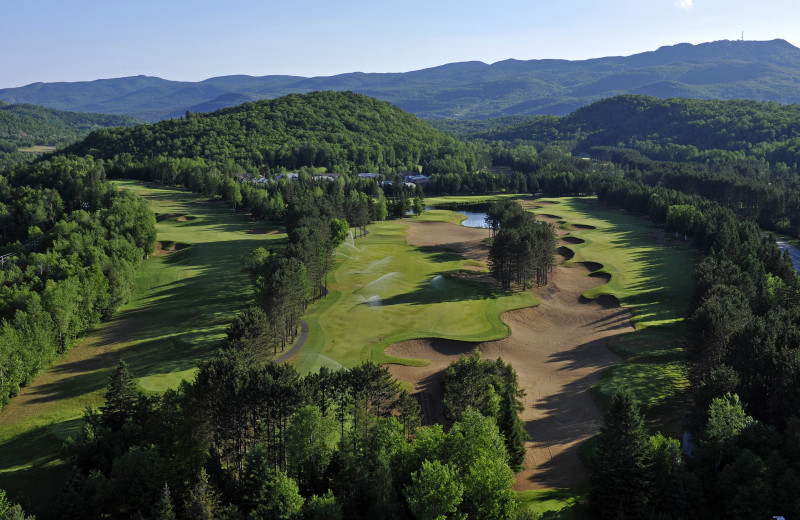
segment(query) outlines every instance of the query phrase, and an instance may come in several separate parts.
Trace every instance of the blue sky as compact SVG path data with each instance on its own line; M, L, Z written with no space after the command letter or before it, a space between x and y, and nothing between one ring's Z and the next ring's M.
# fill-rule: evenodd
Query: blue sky
M796 0L487 0L403 0L342 1L294 0L285 2L241 0L214 1L202 0L0 0L0 88L20 86L34 82L77 81L145 74L175 80L197 80L228 74L317 76L349 72L404 72L451 62L477 60L489 63L509 58L524 59L551 58L576 59L632 54L682 42L697 43L740 37L742 30L747 41L782 38L800 47L800 3Z

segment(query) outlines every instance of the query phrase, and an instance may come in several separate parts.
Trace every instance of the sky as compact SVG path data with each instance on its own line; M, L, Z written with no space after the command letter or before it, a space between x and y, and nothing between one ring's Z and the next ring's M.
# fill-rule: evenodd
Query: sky
M139 75L191 81L232 74L322 76L351 72L404 72L455 62L476 60L491 63L511 58L523 60L549 58L574 60L634 54L680 43L699 43L727 39L766 40L781 38L800 48L800 0L406 0L334 1L308 0L67 0L0 0L0 88L17 87L36 82L79 81Z

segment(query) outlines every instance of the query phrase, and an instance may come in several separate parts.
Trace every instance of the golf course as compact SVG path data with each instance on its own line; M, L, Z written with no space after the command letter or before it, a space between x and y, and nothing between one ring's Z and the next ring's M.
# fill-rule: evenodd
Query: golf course
M569 506L582 492L586 474L579 447L597 432L604 403L617 389L629 389L645 408L651 427L668 431L679 423L680 395L686 384L680 340L697 255L687 244L669 237L642 218L607 208L592 198L531 199L514 196L524 207L555 226L559 239L558 262L548 286L502 292L488 273L489 230L460 226L463 216L448 210L428 210L418 217L372 223L366 236L348 238L335 252L335 266L327 280L328 295L309 305L304 317L309 327L308 339L289 361L302 373L328 368L351 367L367 359L390 367L391 373L420 398L425 423L441 422L441 373L452 361L478 347L487 358L501 357L515 367L526 394L522 416L530 437L525 470L517 475L515 487L522 501L539 511ZM239 259L257 247L282 248L283 230L233 212L229 206L202 199L181 190L118 180L117 188L131 190L146 200L157 216L158 248L137 275L135 295L113 320L101 325L10 403L0 414L0 487L23 490L32 481L60 484L66 472L58 453L65 438L78 432L84 408L100 406L107 377L119 358L128 362L139 389L146 393L162 392L192 378L198 363L214 351L233 315L251 302L251 288ZM486 202L489 198L439 197L426 203Z
M111 320L102 324L74 347L55 365L41 375L0 412L0 487L10 490L45 490L44 481L59 489L68 469L60 461L59 452L65 439L80 431L84 409L101 405L108 377L120 358L128 363L140 389L145 392L161 392L193 377L197 364L215 350L232 316L249 303L251 296L249 282L241 267L241 256L257 247L279 247L284 235L276 228L261 222L251 222L246 215L233 213L229 206L198 197L183 190L125 181L114 181L119 189L129 189L147 201L157 218L158 248L138 272L132 300Z

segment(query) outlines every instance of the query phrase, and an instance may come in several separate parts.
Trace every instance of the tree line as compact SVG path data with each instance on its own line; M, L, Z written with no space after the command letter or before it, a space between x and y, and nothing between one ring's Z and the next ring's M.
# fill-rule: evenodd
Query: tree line
M608 178L598 183L598 196L601 200L638 213L648 213L655 222L692 239L704 256L694 273L694 290L688 311L686 345L690 361L689 371L691 406L686 427L694 434L696 447L689 457L679 457L676 440L657 440L664 450L668 444L675 445L659 455L637 425L630 399L614 402L605 421L623 424L628 433L603 434L619 461L599 447L594 464L593 503L603 517L665 514L685 518L721 515L737 518L800 513L800 505L793 490L800 486L794 453L800 398L796 381L800 380L800 350L797 336L800 283L788 254L781 252L772 237L763 237L755 222L739 218L734 212L700 196L617 178ZM669 489L655 487L658 481ZM660 467L671 460L669 468ZM660 479L669 474L669 482Z
M0 244L0 349L0 406L4 405L38 374L49 367L59 355L69 349L77 338L103 319L108 319L131 295L134 276L143 259L154 250L156 236L154 215L143 202L128 192L118 190L106 182L102 160L59 157L52 160L17 166L6 175L0 175L0 228L3 232Z
M103 404L99 410L86 410L84 430L66 444L65 450L75 467L59 494L56 510L61 518L266 518L299 519L376 518L530 518L517 510L506 438L494 415L485 416L462 397L457 406L458 418L446 432L440 424L421 428L419 403L398 387L386 368L369 362L348 369L326 370L301 377L291 365L279 365L263 359L263 338L259 339L259 327L242 314L231 323L218 354L202 364L194 380L156 397L138 393L126 364L121 361L110 377ZM484 362L473 356L458 361L453 370L490 378L505 405L515 416L520 393L513 368L501 362Z

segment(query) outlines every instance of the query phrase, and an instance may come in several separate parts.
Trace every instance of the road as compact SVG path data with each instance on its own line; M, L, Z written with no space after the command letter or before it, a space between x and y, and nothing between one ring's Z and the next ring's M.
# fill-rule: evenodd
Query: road
M283 353L274 360L279 364L284 362L290 358L295 354L301 349L308 338L309 334L309 326L306 321L301 319L301 331L295 344L290 350Z
M776 239L777 244L782 251L788 249L794 265L796 271L800 274L800 248L798 248L781 239Z

